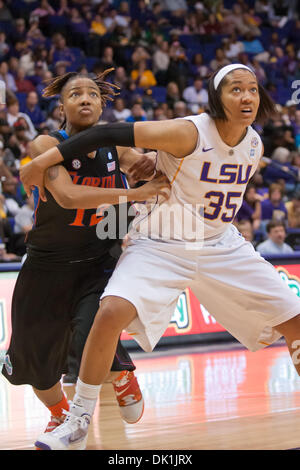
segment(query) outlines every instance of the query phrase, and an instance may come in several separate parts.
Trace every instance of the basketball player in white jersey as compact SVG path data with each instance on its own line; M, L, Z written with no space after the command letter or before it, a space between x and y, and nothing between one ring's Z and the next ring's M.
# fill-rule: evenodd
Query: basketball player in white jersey
M293 357L295 341L300 339L300 300L280 278L274 267L263 259L238 232L232 222L241 205L246 185L256 169L263 152L261 139L251 126L254 121L269 117L273 110L273 103L258 82L253 71L242 64L231 64L214 73L209 82L209 99L210 113L169 121L135 123L131 137L127 141L122 132L125 128L120 125L113 131L111 126L100 126L86 131L70 145L71 139L37 158L34 167L25 167L21 175L27 192L32 184L43 186L40 173L36 171L69 158L84 148L86 153L107 142L105 137L114 138L116 145L129 145L159 150L157 168L166 174L171 184L170 198L166 201L155 201L137 218L131 231L129 245L123 254L102 296L99 310L85 347L73 404L65 422L54 431L40 436L36 445L45 449L84 449L86 445L88 428L102 384L109 371L119 335L123 329L127 330L145 351L151 351L160 339L168 325L181 292L188 286L201 302L226 329L251 351L256 351L284 336ZM174 223L168 215L174 208L180 223ZM300 372L300 365L294 360L295 368ZM130 127L123 133L130 136Z

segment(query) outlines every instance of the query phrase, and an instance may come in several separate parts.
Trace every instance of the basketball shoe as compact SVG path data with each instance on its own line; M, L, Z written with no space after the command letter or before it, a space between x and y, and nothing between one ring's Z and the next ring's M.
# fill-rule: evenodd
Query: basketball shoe
M56 427L60 426L63 422L65 417L60 418L55 416L51 416L50 420L44 432L44 433L48 433L53 431ZM43 450L42 448L36 447L36 450Z
M72 403L70 406L70 411L65 411L66 418L63 423L50 432L46 432L39 436L35 444L39 449L46 450L85 450L88 436L88 429L91 419L91 417L79 403Z
M144 402L143 398L137 379L132 371L123 370L120 374L112 383L114 388L115 394L118 402L121 415L124 421L128 423L133 424L139 421L143 415L144 407Z

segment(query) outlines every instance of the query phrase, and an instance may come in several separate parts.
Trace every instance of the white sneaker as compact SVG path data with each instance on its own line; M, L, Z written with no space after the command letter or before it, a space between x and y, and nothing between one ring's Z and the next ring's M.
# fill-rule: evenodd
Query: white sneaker
M84 450L86 446L88 434L88 429L91 419L91 415L87 413L83 407L77 404L72 403L69 412L65 411L66 417L65 421L51 432L44 433L40 435L35 443L35 446L43 450Z

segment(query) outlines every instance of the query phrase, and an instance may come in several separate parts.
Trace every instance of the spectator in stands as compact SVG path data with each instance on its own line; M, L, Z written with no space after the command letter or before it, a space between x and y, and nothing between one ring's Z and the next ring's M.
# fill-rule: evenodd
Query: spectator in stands
M154 53L152 57L152 66L153 72L157 81L157 84L161 86L165 86L167 82L167 72L169 65L170 61L169 50L169 45L167 41L162 41L158 48Z
M29 20L29 24L30 26L28 31L26 35L26 39L29 45L33 47L40 45L42 45L45 43L46 39L39 26L39 18L36 16L31 16Z
M189 63L184 49L181 45L179 41L174 41L171 45L169 55L170 53L170 61L167 73L167 82L174 81L178 84L179 89L181 93L186 87L188 82L189 72Z
M283 28L287 22L293 18L295 12L296 6L296 2L293 0L272 0L269 2L268 17L271 26L275 28Z
M28 115L36 128L40 127L44 124L45 120L45 114L40 108L38 95L36 91L32 91L30 92L29 92L26 99L26 103L24 109L24 113Z
M176 118L182 118L190 114L190 110L188 109L186 104L185 102L180 100L180 101L175 102L173 109L173 117Z
M265 225L271 220L287 222L287 211L284 201L283 203L284 192L281 184L274 183L269 186L269 195L268 199L263 200L261 204L261 218Z
M294 193L291 200L286 202L285 205L287 210L288 218L288 227L291 228L300 228L300 191L299 191L295 193Z
M114 51L113 47L109 46L108 46L104 48L103 54L101 58L101 62L102 66L104 69L109 68L114 68L116 67L116 63L114 57Z
M128 76L127 76L125 68L120 66L115 69L113 83L119 87L121 91L127 86L128 82Z
M262 22L261 18L257 15L256 16L255 9L253 8L248 8L248 6L245 12L244 10L243 16L243 20L245 25L248 26L251 32L254 36L259 36L261 35L260 26Z
M19 211L23 204L23 202L18 195L17 191L17 187L18 183L15 177L11 178L5 178L2 182L2 193L5 198L4 206L8 217L15 217Z
M167 84L166 91L166 102L169 108L170 107L172 109L174 108L174 104L180 100L181 98L181 96L179 88L176 82L171 81Z
M237 31L238 35L244 35L248 32L251 32L251 28L244 22L243 13L241 5L234 3L232 9L233 10L223 10L224 17L222 23L222 34L229 35Z
M26 27L25 19L23 18L17 18L15 22L15 26L13 30L10 35L10 39L13 45L21 41L22 42L26 41L27 30Z
M141 46L137 46L134 50L131 57L133 67L137 67L140 61L145 60L150 60L151 58L150 54L147 51L145 47Z
M29 77L30 80L34 86L34 89L43 82L45 76L45 72L49 71L47 67L46 70L42 61L37 61L35 64L34 74Z
M226 57L223 49L221 48L217 48L215 54L215 58L211 60L209 66L212 71L215 71L220 68L224 66L229 64L230 62Z
M131 77L133 81L135 81L138 87L147 88L151 87L156 86L157 82L153 73L149 67L147 67L147 63L145 59L139 61L137 68L134 68L131 73Z
M42 81L37 85L35 90L37 93L39 98L39 102L41 107L45 112L49 112L50 109L51 111L51 104L52 106L55 101L56 103L56 99L52 98L42 97L43 93L45 86L46 88L46 84L45 82L53 77L53 73L49 70L43 72L42 77Z
M82 49L87 52L86 48L88 35L90 27L82 16L78 8L71 8L70 16L69 21L70 30L72 34L71 44L75 47L78 47Z
M14 124L13 126L15 142L19 149L20 153L19 159L21 160L22 158L26 157L26 156L28 152L28 145L30 140L29 140L27 135L29 130L29 127L26 121L23 117L20 117Z
M10 148L6 147L5 149L4 144L4 136L3 138L1 134L0 139L0 178L4 176L7 177L19 176L19 169L20 167L19 160L15 158L14 154L13 153ZM8 169L8 174L7 172Z
M248 241L254 245L255 244L254 237L254 233L252 224L250 220L240 220L239 222L235 222L234 226L235 225L241 234L245 239L247 241Z
M168 119L167 114L166 116L165 110L162 104L156 106L153 111L153 118L151 118L155 121L165 120Z
M17 234L21 233L26 235L31 229L33 224L33 220L34 204L33 194L32 193L25 203L18 212L15 217L15 219L14 232Z
M10 47L7 41L6 40L6 36L5 32L1 31L0 32L0 61L8 59L10 48Z
M298 60L296 55L296 51L291 47L289 47L287 51L287 56L284 61L284 68L283 72L287 77L287 79L293 79L298 66Z
M52 37L52 45L49 52L49 63L55 63L59 61L61 61L65 62L68 66L75 62L75 57L73 53L67 45L66 42L66 38L60 33L55 33Z
M285 111L283 115L283 119L286 125L288 126L292 125L293 121L295 121L296 112L297 112L298 105L297 101L289 99L285 104L285 108L284 106Z
M261 255L265 256L269 255L286 254L290 254L295 251L290 246L285 243L286 233L285 224L279 221L275 221L271 220L267 225L268 239L258 245L256 249Z
M221 25L218 20L215 14L214 13L210 13L207 20L203 23L204 34L209 35L214 35L221 34Z
M116 27L120 26L124 28L127 28L129 24L130 18L119 14L119 13L116 8L112 7L106 12L106 14L103 20L108 33L113 33Z
M29 46L27 42L23 43L25 44L20 44L21 47L20 52L19 66L23 68L25 72L28 77L34 74L35 64L34 54L32 49Z
M267 78L266 74L265 69L256 58L253 58L252 61L252 67L251 67L254 71L257 78L262 85L264 85L266 82Z
M17 89L17 92L24 93L28 93L35 90L35 86L33 85L32 81L27 78L26 77L25 71L24 69L20 67L17 72L17 74L15 80L16 85Z
M13 21L13 18L11 13L8 7L6 6L4 1L2 0L0 0L0 21L5 21L9 22Z
M114 115L117 121L126 121L127 118L131 115L131 111L127 108L125 106L124 100L121 98L117 98L114 100L113 111Z
M147 119L145 110L143 108L140 103L136 103L132 106L131 111L131 115L126 118L126 122L131 122L146 121Z
M48 48L43 45L38 45L38 46L34 48L34 52L33 56L35 63L40 65L44 71L47 71L49 69L48 62Z
M180 17L185 15L188 9L188 6L186 0L162 0L162 6L163 10L171 11L172 15Z
M190 66L190 70L191 74L193 77L198 76L202 78L202 79L206 79L210 76L211 71L208 66L204 62L203 56L202 53L196 52L198 53L195 53L192 59Z
M19 103L17 99L15 98L11 98L7 103L7 121L9 125L9 126L13 127L14 123L20 118L24 118L28 125L28 130L26 134L29 140L32 140L37 134L37 132L29 116L26 114L19 111Z
M205 34L204 24L203 24L199 21L196 13L194 12L189 12L185 21L185 24L183 28L183 34L189 34L191 35L198 34L196 35Z
M235 219L239 222L242 220L247 220L251 222L254 231L256 231L260 228L261 220L261 196L257 193L255 185L250 182L247 186L244 196L243 202L241 207Z
M50 129L48 130L51 132L55 131L59 129L63 121L63 117L60 111L60 107L57 103L48 114L48 117L45 122L45 126Z
M265 50L261 41L250 32L246 33L242 42L244 47L244 53L254 55L255 59L261 62L268 62L269 56L270 56L269 52Z
M6 61L2 61L0 64L0 79L5 82L6 86L7 89L11 91L16 92L17 90L16 84L13 75L9 72L8 65Z
M185 89L183 92L183 98L187 104L188 108L192 111L193 114L197 114L202 107L202 109L208 104L208 94L206 90L203 85L203 81L200 77L196 77L193 84Z
M48 16L49 15L56 15L56 13L55 11L48 2L47 0L41 0L40 2L40 6L39 6L31 12L31 16L36 16L39 18L44 18Z
M107 29L104 23L102 16L98 13L93 18L91 22L90 29L90 33L95 34L101 37L105 35L107 31Z
M296 189L298 178L298 171L291 163L291 152L287 148L278 146L272 154L272 159L268 164L264 172L264 179L268 184L279 181L284 181L285 183L286 192L289 194Z
M224 53L226 58L231 61L234 62L238 60L238 57L241 52L244 52L244 45L242 41L238 40L236 32L233 32L229 37L225 37L223 40L224 46Z
M66 16L70 14L70 8L68 6L68 0L60 0L59 3L59 8L56 14L58 15L56 16Z

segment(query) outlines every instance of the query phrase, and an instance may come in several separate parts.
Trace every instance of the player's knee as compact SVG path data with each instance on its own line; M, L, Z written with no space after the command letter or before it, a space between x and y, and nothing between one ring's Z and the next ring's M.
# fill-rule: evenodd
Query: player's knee
M299 314L288 320L287 321L276 326L276 328L287 340L290 339L295 339L295 338L300 340L300 312Z
M97 327L102 329L107 327L110 331L114 331L120 333L131 322L135 315L133 309L128 302L122 299L111 298L108 300L104 299L101 306L98 311L95 319L94 324ZM129 304L129 308L127 305L125 304Z

